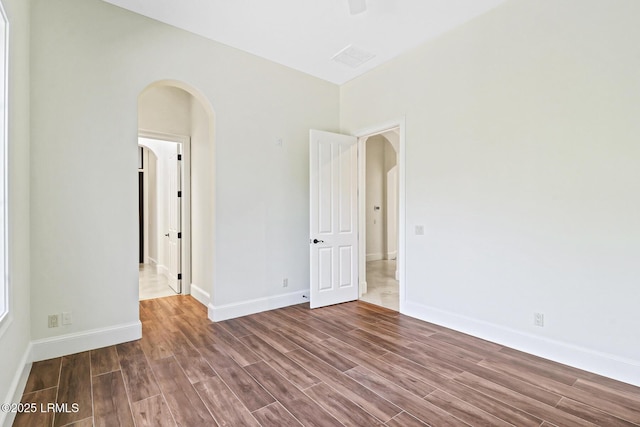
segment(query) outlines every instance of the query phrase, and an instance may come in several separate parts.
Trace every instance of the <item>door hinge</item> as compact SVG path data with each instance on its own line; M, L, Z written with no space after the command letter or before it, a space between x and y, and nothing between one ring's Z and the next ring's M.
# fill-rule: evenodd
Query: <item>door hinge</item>
M177 192L177 197L181 197L182 196L182 192L180 191Z
M178 232L177 237L179 240L182 236L181 235L181 232Z
M182 160L182 155L180 154L177 155L177 160L180 161Z
M177 278L178 280L182 280L182 274L180 273L178 273Z

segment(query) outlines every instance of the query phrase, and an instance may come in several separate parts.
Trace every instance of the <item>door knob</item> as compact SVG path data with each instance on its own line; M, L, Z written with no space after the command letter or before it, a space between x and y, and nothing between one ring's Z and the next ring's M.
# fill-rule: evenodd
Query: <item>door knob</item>
M323 240L313 239L312 243L313 242L315 244L320 243L324 243L324 241Z
M165 235L166 237L170 237L168 236L171 234L167 233Z

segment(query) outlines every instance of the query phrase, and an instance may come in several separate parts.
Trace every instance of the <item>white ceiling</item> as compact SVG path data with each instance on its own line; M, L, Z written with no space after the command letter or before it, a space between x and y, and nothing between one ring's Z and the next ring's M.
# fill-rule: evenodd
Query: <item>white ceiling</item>
M103 0L112 4L189 31L337 84L346 82L414 47L467 22L507 0L367 0L367 11L356 15L349 14L348 0ZM349 45L376 55L357 68L333 61L331 57Z

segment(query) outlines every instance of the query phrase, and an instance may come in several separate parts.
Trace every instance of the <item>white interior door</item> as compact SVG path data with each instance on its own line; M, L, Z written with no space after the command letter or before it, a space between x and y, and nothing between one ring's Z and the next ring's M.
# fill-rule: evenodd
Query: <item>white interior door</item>
M181 144L175 144L176 148L169 158L168 170L169 184L168 188L169 194L168 198L169 202L169 208L168 233L164 235L169 239L168 249L169 285L176 293L181 293L181 281L182 277L181 270L181 202L182 198L181 177Z
M357 141L355 137L314 130L310 130L310 137L310 307L315 308L358 299L358 253L357 176Z

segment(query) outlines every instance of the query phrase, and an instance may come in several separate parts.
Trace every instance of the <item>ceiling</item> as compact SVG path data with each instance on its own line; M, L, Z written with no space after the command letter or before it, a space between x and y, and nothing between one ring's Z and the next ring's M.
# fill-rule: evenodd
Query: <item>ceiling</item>
M103 0L109 3L287 66L337 84L342 84L417 46L482 14L506 0L366 0L367 10L351 16L347 0ZM374 54L372 58L356 67L331 60L335 55L349 45L365 53Z

